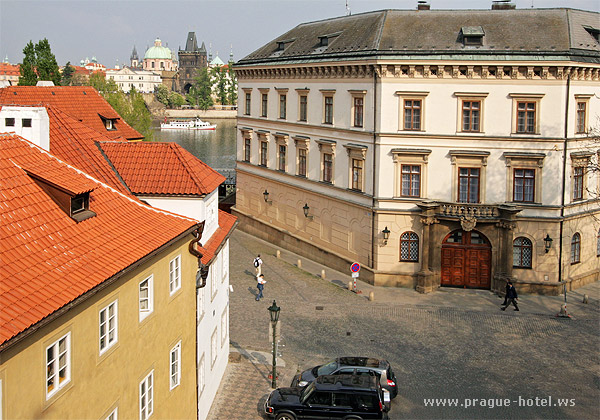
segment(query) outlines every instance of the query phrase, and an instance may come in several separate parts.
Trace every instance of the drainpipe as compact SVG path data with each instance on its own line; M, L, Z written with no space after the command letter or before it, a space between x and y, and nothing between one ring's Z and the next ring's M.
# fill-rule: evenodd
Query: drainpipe
M565 204L566 182L567 153L568 141L568 129L570 85L570 71L567 77L566 88L565 115L564 130L563 155L563 164L561 206L559 228L559 250L558 273L558 282L562 281L562 267L563 245L564 214ZM566 282L564 288L564 302L567 303L567 293Z
M375 270L376 236L377 231L376 228L376 219L375 214L376 198L377 160L377 131L376 127L377 119L377 79L376 66L373 64L373 138L373 160L372 183L372 230L371 263L374 270Z
M199 225L198 229L194 233L195 238L189 244L188 249L190 253L198 258L198 270L196 274L196 288L202 288L206 286L206 281L209 271L209 266L202 263L201 259L203 256L203 254L199 252L197 248L201 247L200 239L201 239L205 224L205 221L202 221Z

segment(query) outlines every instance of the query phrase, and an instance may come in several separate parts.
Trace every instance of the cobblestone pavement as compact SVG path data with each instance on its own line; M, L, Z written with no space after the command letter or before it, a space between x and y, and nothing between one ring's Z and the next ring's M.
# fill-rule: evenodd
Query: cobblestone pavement
M237 230L230 240L231 269L230 320L231 360L209 417L210 420L231 419L248 420L261 419L264 401L270 390L271 355L268 334L269 315L267 309L274 298L281 309L282 356L278 359L279 386L288 386L294 373L341 355L363 355L385 358L390 361L398 379L399 395L393 402L390 418L455 419L497 418L592 419L600 418L600 286L597 282L568 294L568 310L572 318L556 318L564 297L525 295L519 297L520 312L498 310L503 300L489 291L444 288L425 296L409 289L381 288L359 282L360 295L347 291L349 273L338 273L302 258L301 269L297 267L298 256L283 250L277 259L275 247ZM264 262L263 272L267 281L263 300L255 302L256 288L252 260L259 252ZM454 407L426 406L425 398L458 399ZM589 295L589 304L582 304L583 293ZM375 301L367 300L370 291L374 293ZM319 277L325 268L325 278Z

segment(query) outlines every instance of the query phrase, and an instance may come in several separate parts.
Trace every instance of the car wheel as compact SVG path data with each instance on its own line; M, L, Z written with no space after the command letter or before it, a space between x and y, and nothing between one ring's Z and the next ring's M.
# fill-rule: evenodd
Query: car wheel
M278 420L296 420L296 416L290 413L278 413L275 419Z
M344 417L343 420L362 420L362 418L357 416L352 416L348 417Z

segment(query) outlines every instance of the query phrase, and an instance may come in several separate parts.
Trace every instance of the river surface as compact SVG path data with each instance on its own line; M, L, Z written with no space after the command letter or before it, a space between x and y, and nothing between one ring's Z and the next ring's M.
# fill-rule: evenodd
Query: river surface
M206 131L200 130L160 130L159 124L155 128L154 137L154 141L171 141L177 143L198 158L211 167L227 177L235 176L236 154L236 119L215 119L212 123L218 124L215 131L210 130Z

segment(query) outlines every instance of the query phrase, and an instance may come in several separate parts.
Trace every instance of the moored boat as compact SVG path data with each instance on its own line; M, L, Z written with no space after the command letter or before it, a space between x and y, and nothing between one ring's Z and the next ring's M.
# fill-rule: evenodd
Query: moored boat
M165 122L161 123L161 129L176 129L199 130L216 130L216 124L210 124L212 123L202 121L199 117L194 120L174 120L167 122L165 117Z

